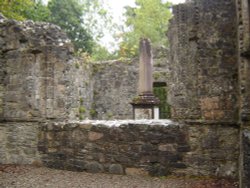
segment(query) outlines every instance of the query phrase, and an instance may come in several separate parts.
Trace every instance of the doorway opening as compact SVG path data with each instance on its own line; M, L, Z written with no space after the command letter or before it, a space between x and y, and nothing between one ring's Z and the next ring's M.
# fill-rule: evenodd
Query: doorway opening
M154 95L160 99L159 112L159 118L162 119L167 119L171 118L171 113L170 106L167 102L167 84L164 82L154 82L153 85L153 89Z

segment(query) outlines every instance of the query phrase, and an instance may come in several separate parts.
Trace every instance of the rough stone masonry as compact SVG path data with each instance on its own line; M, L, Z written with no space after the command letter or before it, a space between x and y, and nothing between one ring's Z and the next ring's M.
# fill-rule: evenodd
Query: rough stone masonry
M250 175L249 138L250 99L249 60L249 38L250 2L246 0L230 0L226 1L220 0L191 0L186 3L173 7L174 17L171 22L169 32L171 61L173 62L170 80L170 85L169 102L172 107L172 117L178 119L190 119L206 121L224 122L226 124L234 123L238 128L240 133L239 138L240 147L239 164L240 169L239 174L241 187L250 187L250 181L246 178Z
M75 59L72 55L72 47L65 34L56 26L47 23L19 22L0 17L0 117L0 162L6 164L25 164L40 163L50 167L74 170L85 170L95 172L104 172L124 174L177 175L186 175L211 176L238 179L241 187L249 187L250 161L249 149L250 137L250 117L249 42L249 0L190 0L185 4L181 4L173 7L174 16L169 26L170 56L171 63L167 69L171 75L169 80L163 78L168 85L172 115L179 123L166 120L153 122L107 122L113 126L108 126L103 122L81 122L71 121L90 114L93 105L100 111L110 112L112 108L108 108L102 103L109 95L109 86L105 80L113 75L106 69L113 69L111 64L92 66L82 60ZM122 72L124 83L130 75L136 80L136 71L128 71L132 66L120 65L128 68ZM128 113L124 114L120 105L114 117L126 117ZM121 84L113 79L114 83L125 91L129 84ZM119 104L119 96L127 97L116 92L115 103ZM115 69L120 69L119 64L114 64ZM105 91L105 95L93 91ZM122 78L115 74L114 78ZM103 87L98 90L98 85ZM126 91L132 91L131 87ZM98 98L102 100L92 101ZM104 117L110 117L107 113ZM111 96L108 100L113 101Z

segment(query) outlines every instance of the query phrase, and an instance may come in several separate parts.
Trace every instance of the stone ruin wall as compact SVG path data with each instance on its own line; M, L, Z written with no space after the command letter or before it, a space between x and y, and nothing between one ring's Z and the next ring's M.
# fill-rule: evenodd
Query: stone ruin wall
M93 88L93 98L91 119L132 119L133 117L131 104L132 100L137 94L138 83L139 61L137 58L131 60L119 61L98 62L93 64ZM153 82L163 82L167 84L167 82L169 75L169 69L168 50L163 48L159 48L157 49L153 49L153 57L154 65Z
M135 63L139 62L134 62L130 64L130 62L126 63L118 61L114 61L112 62L103 62L97 63L93 65L93 75L94 82L93 99L93 103L92 107L95 113L92 117L94 119L104 119L108 120L113 119L132 119L133 115L132 114L132 107L130 103L135 96L137 92L138 68Z
M236 0L237 14L237 18L238 40L238 63L239 85L239 92L240 96L239 101L239 120L241 124L242 128L241 133L241 141L242 143L240 160L242 161L240 165L241 165L241 170L240 174L241 178L241 185L245 187L250 187L250 182L247 180L250 175L250 75L250 33L250 1Z
M240 150L240 187L250 187L248 179L250 172L250 165L249 150L250 136L249 127L250 109L249 105L250 99L250 82L249 77L250 73L249 58L249 25L250 16L249 1L244 0L232 1L234 0L224 1L220 0L216 1L194 0L190 0L188 3L179 5L173 8L174 17L170 25L169 37L171 45L171 61L174 62L172 67L170 85L169 102L172 106L172 117L178 119L193 119L197 121L234 122L238 125L240 132L240 137L239 141L241 145Z
M173 175L182 176L209 176L221 178L227 178L237 180L238 174L238 156L239 154L238 129L232 125L225 130L225 125L221 124L201 124L197 123L183 124L173 122L166 120L150 122L152 121L91 121L90 120L79 122L49 122L45 123L31 122L5 122L0 123L0 139L1 143L0 148L0 164L28 164L41 165L53 168L77 171L85 171L94 173L101 172L116 174L163 176Z
M92 98L91 87L86 83L90 81L89 77L90 73L88 65L83 66L76 66L80 61L73 58L73 50L72 45L65 34L57 26L46 23L34 23L31 21L23 22L19 22L12 20L8 20L1 17L0 28L0 44L1 65L0 78L1 82L0 91L1 91L0 98L0 119L7 121L33 121L49 119L59 120L68 119L74 119L78 116L79 100L84 93L88 98L84 100L90 104Z
M169 102L172 106L172 114L173 118L182 119L199 119L210 120L235 121L238 115L237 112L238 79L237 64L237 50L236 46L237 42L236 14L234 0L225 1L221 0L214 1L210 0L194 0L187 3L176 6L173 9L174 18L172 20L170 25L169 38L171 45L171 50L170 50L172 66L170 79L170 93Z
M58 168L80 170L98 170L115 173L120 172L129 174L130 171L155 175L167 173L173 174L214 175L218 177L226 177L237 178L239 173L242 188L249 186L247 179L250 173L249 145L250 141L249 120L249 98L250 94L249 67L249 14L248 1L238 0L236 4L233 0L224 1L220 0L193 0L173 8L174 17L170 25L169 38L171 46L170 52L171 56L170 60L171 66L166 71L160 79L168 83L173 118L185 120L186 123L161 127L160 123L151 127L149 122L139 127L137 121L117 127L107 127L101 124L90 123L62 123L61 120L84 118L95 114L97 119L104 112L106 118L126 117L129 113L128 106L124 106L119 97L119 88L128 93L136 88L126 82L136 78L135 67L126 64L112 63L91 66L73 58L72 53L72 47L63 33L56 26L40 23L26 22L22 23L3 19L0 20L0 56L0 115L1 119L0 128L0 163L6 163L29 164L37 162L49 166ZM131 142L138 142L135 148L131 148ZM116 74L112 74L110 66L114 68ZM49 122L56 119L58 123ZM127 80L123 76L132 78ZM108 90L113 86L114 90ZM97 113L93 114L93 108Z
M164 120L152 122L143 120L145 121L97 121L85 121L78 123L49 123L41 125L38 144L38 148L43 164L49 167L63 169L93 172L102 172L120 174L163 176L172 175L183 176L212 176L237 179L238 174L238 152L239 148L238 141L238 129L232 126L225 131L223 125L219 124L186 124L186 125ZM230 142L227 140L230 136Z
M59 120L64 119L132 119L132 108L130 103L137 92L138 60L124 62L118 61L94 63L84 62L84 59L78 59L73 56L72 45L63 32L56 26L47 23L19 22L8 20L2 18L0 40L1 45L0 50L1 54L0 77L1 81L0 90L0 118L6 120L19 120L23 121L51 119ZM168 62L165 56L158 50L155 57L156 65L155 80L165 80L166 77L165 68Z

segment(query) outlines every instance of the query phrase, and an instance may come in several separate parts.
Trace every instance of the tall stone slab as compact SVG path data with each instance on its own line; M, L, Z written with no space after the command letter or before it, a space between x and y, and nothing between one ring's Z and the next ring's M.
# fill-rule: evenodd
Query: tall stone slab
M136 119L159 119L159 109L157 106L160 102L158 98L156 98L153 94L153 64L151 46L149 39L143 38L140 41L140 53L139 72L138 91L139 95L135 98L133 100L131 103L133 107L133 112L135 120Z
M153 90L153 64L152 53L150 44L149 40L145 39L141 39L140 44L140 50L139 54L140 58L139 63L139 84L138 90L139 94L152 94Z

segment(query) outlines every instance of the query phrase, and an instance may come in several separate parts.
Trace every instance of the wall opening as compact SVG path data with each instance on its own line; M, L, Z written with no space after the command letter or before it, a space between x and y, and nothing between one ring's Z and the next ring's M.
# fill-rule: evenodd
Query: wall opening
M154 95L160 99L159 112L160 110L159 118L162 119L169 119L171 116L170 110L170 106L167 102L167 84L164 82L154 82L153 85L153 89Z

